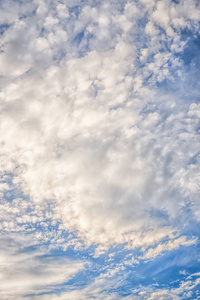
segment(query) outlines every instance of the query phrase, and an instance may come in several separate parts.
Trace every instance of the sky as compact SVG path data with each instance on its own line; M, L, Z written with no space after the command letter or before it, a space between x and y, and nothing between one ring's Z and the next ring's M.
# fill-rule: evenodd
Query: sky
M92 299L161 300L200 299L200 89L199 85L200 71L200 2L196 0L84 0L0 0L0 232L0 300L20 299L43 300L88 300Z

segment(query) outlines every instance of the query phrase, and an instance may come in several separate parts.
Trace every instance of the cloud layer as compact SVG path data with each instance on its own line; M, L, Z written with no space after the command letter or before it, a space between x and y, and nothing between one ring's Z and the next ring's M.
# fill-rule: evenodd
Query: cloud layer
M177 249L181 246L190 246L198 243L195 234L187 234L192 222L198 222L200 218L199 191L200 181L199 171L200 163L199 156L200 152L199 125L200 108L197 83L190 76L199 72L196 66L196 50L187 45L199 39L199 25L200 9L197 1L147 1L81 1L34 1L24 3L13 1L1 1L1 51L0 55L1 73L0 81L1 111L0 129L2 182L0 189L2 200L2 232L35 231L34 240L52 241L52 248L58 247L59 239L63 249L67 249L70 244L80 248L96 247L94 258L119 245L131 251L141 249L138 260L153 259L163 253ZM33 253L33 264L20 254L11 261L11 267L17 270L19 265L24 265L23 274L27 274L27 284L23 284L24 294L33 294L33 285L37 290L41 280L47 286L66 281L83 267L78 263L70 263L68 257L62 264L59 260L52 264L48 258L41 259ZM50 228L45 240L37 226L54 226L58 223L62 232L73 235L64 242ZM3 276L3 286L7 285L9 269ZM60 274L51 281L51 274L61 268ZM18 276L17 287L21 288L21 271L17 272ZM43 270L37 269L38 276L33 275L40 264L44 264ZM142 299L157 299L156 291L151 297ZM70 297L76 299L73 293L80 293L75 290ZM69 264L74 265L67 272Z

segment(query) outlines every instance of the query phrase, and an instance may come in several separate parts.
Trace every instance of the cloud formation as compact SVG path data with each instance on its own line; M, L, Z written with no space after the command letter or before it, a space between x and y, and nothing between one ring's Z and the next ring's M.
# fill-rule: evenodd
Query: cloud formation
M172 1L168 0L154 1L84 1L43 1L36 0L23 3L19 1L1 1L0 97L1 118L0 123L1 162L0 169L2 180L0 187L1 202L2 232L36 231L33 240L53 243L50 249L61 248L65 250L72 244L78 249L95 247L93 258L97 258L111 248L121 245L128 251L142 251L136 258L140 260L157 258L160 254L176 250L181 246L191 246L198 242L197 235L189 233L192 222L199 222L200 217L199 194L200 178L199 174L200 160L199 118L200 109L197 83L191 80L191 74L198 73L194 54L188 62L184 56L192 40L198 40L200 9L198 1ZM31 293L40 286L40 279L47 286L67 281L70 277L81 269L80 264L69 260L50 262L48 258L40 259L33 254L33 264L19 254L11 263L17 271L20 263L24 266L24 272L20 271L17 286L21 287L22 274L28 278L23 293ZM37 227L55 226L59 224L59 235L49 228L46 234ZM60 268L61 272L51 281L51 274ZM38 269L38 278L33 275L42 263L46 271ZM72 298L79 295L79 291L71 291ZM155 291L152 300L159 295L166 293ZM69 272L63 275L65 267ZM6 272L3 278L10 277Z

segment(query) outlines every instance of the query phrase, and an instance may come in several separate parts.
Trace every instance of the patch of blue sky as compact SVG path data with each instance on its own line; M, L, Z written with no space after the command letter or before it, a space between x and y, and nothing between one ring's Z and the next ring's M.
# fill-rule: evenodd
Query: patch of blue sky
M193 67L195 64L195 67L198 67L199 66L200 46L200 36L198 35L192 35L191 37L191 33L187 33L187 44L183 52L183 53L180 54L180 56L184 62L185 65L189 65L192 63L191 67Z
M10 25L11 24L5 24L7 23L0 25L0 35L3 35L6 30L9 29Z
M200 151L198 152L194 155L192 157L189 162L189 164L196 164L198 159L200 159Z
M88 52L90 50L89 47L90 40L93 38L93 34L90 33L85 29L78 33L77 34L74 38L72 42L72 45L76 48L80 48L80 49L77 56L80 57L84 57Z
M74 15L74 16L78 17L81 12L82 4L81 6L82 2L81 0L76 0L78 1L69 1L68 4L68 8L70 15Z
M187 271L187 272L191 274L197 272L200 266L200 264L198 261L198 256L199 258L197 246L192 245L188 247L180 246L180 248L170 251L165 252L152 260L145 261L141 264L139 268L136 267L136 272L141 275L146 276L147 282L152 279L157 281L160 284L168 284L171 282L175 281L180 278L179 272L183 269Z
M117 276L127 274L122 286L118 286L118 292L123 291L123 286L126 285L126 294L130 293L133 286L139 285L146 286L157 283L161 286L164 284L170 284L183 277L179 272L184 269L189 275L198 271L200 264L198 261L199 256L198 254L199 248L199 244L186 247L182 246L178 249L174 250L170 252L166 252L154 259L150 260L140 260L138 264L129 265L123 264L124 268L123 270L119 271ZM52 257L66 257L83 259L84 258L88 263L84 270L76 274L75 277L67 282L62 284L62 288L68 289L71 285L79 288L86 286L101 274L105 274L109 269L111 270L123 262L125 258L128 254L132 254L136 259L140 252L140 251L125 250L115 248L114 252L110 252L111 250L97 258L93 257L93 255L88 256L89 249L78 251L70 247L65 251L58 249L54 249L51 253ZM110 262L109 263L110 253L115 253ZM176 283L172 286L176 288ZM91 252L93 252L93 248Z
M174 250L149 261L143 262L141 261L133 266L127 266L123 269L118 271L116 275L114 275L114 286L106 287L105 292L112 293L116 292L123 297L127 296L132 294L133 287L143 289L156 285L158 289L167 288L175 288L179 287L180 283L184 276L180 273L183 269L188 276L198 271L200 266L200 264L194 255L196 252L191 245L188 249L181 247L178 250ZM106 274L107 270L113 270L120 262L119 255L116 255L116 260L109 265L108 263L102 260L98 262L99 259L94 259L92 265L89 264L86 268L66 283L62 283L62 289L66 291L73 289L80 289L90 284L100 275ZM121 256L126 255L122 251Z
M96 278L100 275L102 271L98 269L98 266L94 264L87 264L86 262L84 269L79 272L71 279L61 285L61 287L63 290L64 291L74 290L79 289L79 290L84 288L93 283Z

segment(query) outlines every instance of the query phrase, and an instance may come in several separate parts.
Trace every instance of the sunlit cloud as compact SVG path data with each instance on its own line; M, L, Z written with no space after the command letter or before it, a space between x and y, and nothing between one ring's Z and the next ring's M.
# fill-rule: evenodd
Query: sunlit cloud
M35 0L24 3L20 1L1 1L0 6L0 29L1 39L0 66L0 136L1 174L0 193L1 237L2 241L1 262L2 268L0 290L3 299L11 299L15 294L9 290L11 286L18 298L43 299L116 299L176 299L198 297L198 279L193 279L199 268L198 252L199 242L198 230L200 215L199 195L200 179L199 173L200 157L199 119L200 115L199 92L199 27L200 9L198 1L149 0L133 1L51 1ZM164 267L168 261L170 267L164 276L158 266L160 261ZM174 278L169 279L172 268Z

